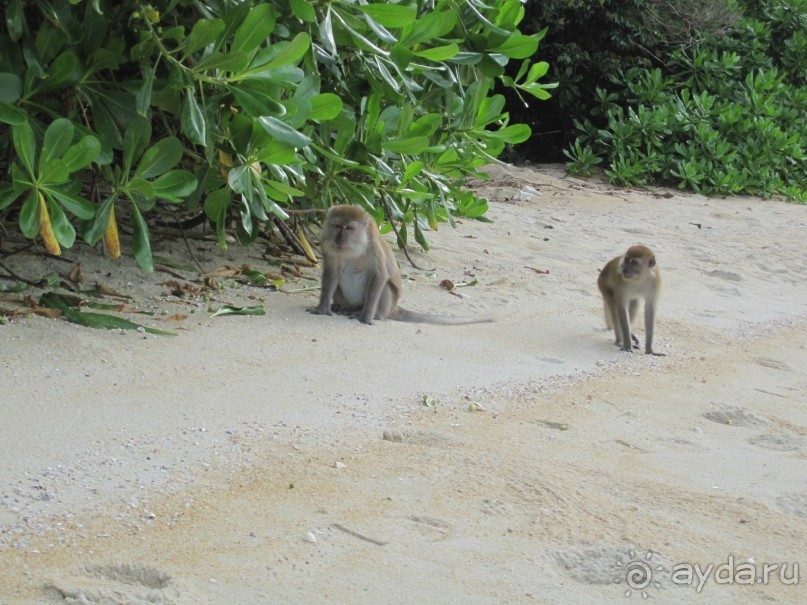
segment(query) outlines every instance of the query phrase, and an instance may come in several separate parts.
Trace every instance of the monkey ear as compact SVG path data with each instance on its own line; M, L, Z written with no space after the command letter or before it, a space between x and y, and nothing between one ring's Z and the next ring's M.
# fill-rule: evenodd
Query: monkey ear
M653 268L656 264L656 261L655 256L652 256L649 261L649 267Z

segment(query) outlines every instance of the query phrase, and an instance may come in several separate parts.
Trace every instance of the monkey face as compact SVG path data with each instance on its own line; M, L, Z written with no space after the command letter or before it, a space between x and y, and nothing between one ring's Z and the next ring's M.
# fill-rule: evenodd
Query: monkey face
M367 225L358 220L345 220L338 216L332 216L326 226L324 241L324 245L332 252L340 255L343 257L351 257L363 254L367 246Z

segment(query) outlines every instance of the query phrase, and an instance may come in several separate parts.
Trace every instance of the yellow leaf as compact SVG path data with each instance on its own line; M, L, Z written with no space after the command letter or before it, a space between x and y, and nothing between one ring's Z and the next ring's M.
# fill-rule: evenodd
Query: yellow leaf
M41 192L39 192L39 211L40 233L46 249L48 253L57 256L61 255L61 249L53 231L46 200Z
M119 259L121 254L120 249L120 245L118 229L115 217L114 204L113 204L110 209L109 221L105 232L104 239L108 253L115 259Z
M313 250L304 233L302 228L298 228L297 233L298 239L305 253L307 258L312 262L316 264L317 260Z

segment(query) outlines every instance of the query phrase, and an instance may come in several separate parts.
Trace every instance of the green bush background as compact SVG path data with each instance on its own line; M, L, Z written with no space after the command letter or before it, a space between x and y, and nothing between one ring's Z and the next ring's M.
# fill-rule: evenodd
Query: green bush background
M295 213L342 203L360 204L378 219L406 225L395 231L401 245L412 235L424 247L428 246L424 231L458 215L483 219L488 203L461 187L465 178L532 133L527 125L510 123L503 95L493 91L494 83L530 97L547 98L546 63L533 61L541 36L518 33L525 9L519 0L485 3L475 0L422 0L402 3L314 0L117 2L101 0L12 1L5 3L5 29L0 36L0 138L0 211L15 219L26 238L41 237L50 253L73 245L78 236L93 245L103 240L116 255L117 224L124 221L131 230L131 251L143 269L152 270L150 219L176 210L202 214L214 224L222 248L231 230L243 244L252 242L263 231L282 227L288 237ZM510 61L518 62L515 75L504 74Z

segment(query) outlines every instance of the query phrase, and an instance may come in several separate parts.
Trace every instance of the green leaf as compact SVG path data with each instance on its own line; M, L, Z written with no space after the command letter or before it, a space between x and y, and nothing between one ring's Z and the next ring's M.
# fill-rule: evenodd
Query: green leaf
M216 190L207 195L204 204L204 211L206 216L215 223L218 244L221 250L227 250L224 228L228 210L230 206L232 198L232 194L230 190L225 187Z
M84 135L78 142L67 149L62 158L66 165L68 172L72 173L88 165L93 161L97 159L101 151L101 146L100 142L95 136L89 135Z
M39 231L40 226L39 217L39 200L37 192L32 191L22 206L19 217L20 230L26 238L31 239L35 238Z
M290 5L293 15L304 22L313 23L317 21L315 10L307 0L290 0Z
M271 116L263 116L258 119L259 124L276 140L287 145L297 148L305 147L311 144L311 138L304 134L292 128L283 122Z
M68 220L61 208L48 196L47 201L49 209L53 231L56 238L60 245L66 248L70 248L74 244L76 234L72 225Z
M39 91L51 91L63 85L72 75L78 64L78 60L75 54L70 51L65 51L57 57L51 64L49 69L44 76L46 78L38 88Z
M457 55L459 52L459 46L454 43L443 46L435 47L419 51L415 51L413 55L433 61L442 61L450 59Z
M135 97L135 107L137 114L145 118L149 118L149 109L151 105L153 85L156 71L153 67L147 67L145 70L145 76L142 84Z
M304 192L296 188L279 181L273 180L265 180L264 183L267 187L271 188L286 197L304 196Z
M383 149L390 152L405 155L412 155L422 153L429 145L429 141L427 137L423 136L415 136L413 137L401 138L387 141L380 143Z
M225 30L225 24L221 19L215 18L211 19L205 18L201 18L195 23L191 32L183 46L186 56L211 44Z
M109 221L110 211L118 195L113 193L104 200L98 208L96 213L92 220L85 225L83 231L83 237L86 242L94 246L103 238Z
M417 19L417 10L412 7L393 4L374 4L359 5L354 8L356 8L370 17L377 22L385 27L398 28L403 27L412 23Z
M213 317L228 315L265 315L265 308L261 305L244 307L240 307L229 305L224 305L210 316Z
M14 189L12 183L0 182L0 210L2 210L9 206L16 200L18 196Z
M510 144L517 144L526 141L531 135L531 130L529 126L525 124L515 124L500 129L496 131L484 131L485 136L501 140Z
M325 48L330 54L334 55L337 53L337 49L333 32L332 19L332 9L330 4L328 4L325 17L320 23L319 30L320 38Z
M66 163L60 158L53 158L55 159L50 159L40 164L39 180L43 183L60 184L68 180L69 174Z
M455 64L466 65L473 65L478 63L482 60L484 55L482 53L461 51L454 56L450 59L448 61Z
M206 142L206 132L207 124L202 110L197 102L194 94L195 90L192 88L186 90L185 98L182 107L180 118L182 130L192 142L204 146Z
M36 174L34 160L36 153L36 142L33 130L28 120L18 125L12 126L12 136L15 149L29 175L34 179Z
M230 80L237 81L248 79L253 79L263 74L267 78L269 73L294 64L298 62L308 50L310 46L310 37L306 32L301 32L296 35L294 39L287 43L279 43L275 46L282 46L282 50L267 62L258 64L246 70L234 75Z
M228 53L216 52L201 60L193 69L194 72L199 73L209 71L224 71L232 73L237 73L244 69L249 63L249 58L247 54L241 51L232 51Z
M457 12L453 9L430 12L418 18L410 27L406 27L402 33L400 43L409 47L437 38L443 37L454 29L457 21Z
M175 170L166 173L155 179L152 183L156 197L177 203L181 202L186 197L192 194L195 190L197 186L197 182L196 177L191 173L186 171Z
M42 191L57 199L67 210L80 219L87 220L93 218L96 209L94 205L80 195L70 192L65 188L54 185L42 186Z
M27 114L15 106L0 100L0 122L2 122L14 126L21 124L27 120Z
M138 264L145 272L153 272L153 261L149 237L148 227L136 203L131 203L132 217L134 221L134 230L132 240L133 253Z
M511 59L524 59L533 56L537 50L539 42L536 38L518 33L514 33L509 35L505 42L498 47L494 49L494 52L500 53Z
M287 65L296 64L305 54L308 50L311 43L310 36L305 32L299 32L283 49L283 50L270 61L262 67L265 69L275 69Z
M123 169L124 175L128 175L131 170L135 160L141 156L145 150L151 138L151 120L146 120L142 118L138 118L130 122L123 139Z
M15 103L20 97L22 93L22 81L16 74L5 72L7 73L0 73L0 102L7 103Z
M545 75L548 71L550 66L548 62L544 61L540 61L531 65L527 76L523 84L531 84Z
M43 170L45 164L50 160L57 158L61 158L72 142L74 133L74 126L70 120L63 118L58 118L49 125L45 133L39 160L40 170Z
M320 93L310 99L311 109L309 115L310 119L317 121L329 120L337 117L341 112L343 108L343 104L342 100L338 95L331 93Z
M410 163L405 170L404 174L401 178L400 186L405 186L411 179L417 176L422 172L424 166L423 161L417 160Z
M255 51L259 46L265 42L274 29L276 19L274 9L270 4L259 4L251 9L246 17L237 30L229 52L242 52L249 55Z
M135 176L145 179L153 178L166 172L178 164L182 157L183 153L183 147L181 142L175 137L166 137L147 150L143 155L135 172Z
M120 317L107 314L91 312L85 312L74 309L66 298L56 293L50 292L44 292L40 298L39 305L59 310L63 313L65 319L72 323L96 329L114 329L121 330L125 329L140 330L153 334L174 336L174 333L154 328L145 327Z
M24 29L24 15L22 7L22 0L11 0L5 11L5 19L11 41L16 43L22 36Z
M285 115L285 107L279 101L263 91L247 89L243 87L233 86L230 89L237 103L244 112L248 115L256 118L264 115L273 114L279 116Z

